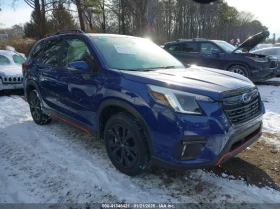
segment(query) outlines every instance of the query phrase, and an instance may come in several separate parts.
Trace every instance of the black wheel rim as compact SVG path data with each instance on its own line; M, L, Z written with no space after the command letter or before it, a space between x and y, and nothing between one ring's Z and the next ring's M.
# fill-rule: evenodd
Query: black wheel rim
M34 119L38 121L40 120L41 114L41 110L40 101L38 97L35 93L32 93L30 96L29 101L31 113Z
M125 168L130 168L134 166L137 160L137 148L136 139L133 133L126 127L124 125L116 124L109 130L109 138L108 145L111 152L112 156L118 164Z

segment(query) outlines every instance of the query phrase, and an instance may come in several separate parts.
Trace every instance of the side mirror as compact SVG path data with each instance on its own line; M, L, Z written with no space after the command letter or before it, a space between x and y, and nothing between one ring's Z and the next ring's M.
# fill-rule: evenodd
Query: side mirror
M220 57L220 55L221 51L218 49L212 49L211 53L217 55L215 56Z
M84 61L74 61L76 62L72 62L68 64L68 70L71 71L88 71L88 64Z
M220 52L222 52L218 49L212 49L211 53L214 54L219 55Z

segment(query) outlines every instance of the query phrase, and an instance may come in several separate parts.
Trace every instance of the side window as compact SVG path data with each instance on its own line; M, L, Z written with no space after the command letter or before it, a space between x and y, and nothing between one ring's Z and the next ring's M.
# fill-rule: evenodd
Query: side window
M13 55L13 60L16 64L20 64L20 65L26 60L21 56L17 55Z
M70 64L68 63L79 61L85 61L87 64L91 72L96 72L98 71L98 67L92 55L91 54L89 49L86 44L82 40L76 39L67 39L66 42L63 57L63 66L66 67Z
M175 45L168 46L165 48L169 51L173 52L177 52L181 51L181 45L177 44Z
M45 42L43 41L39 43L35 48L32 53L33 60L34 59L37 61L40 59L42 51L43 51L44 45Z
M196 53L200 52L199 51L198 43L192 42L187 42L183 44L182 49L183 52Z
M42 62L46 64L47 65L53 66L57 66L59 65L59 61L60 51L62 43L62 39L52 39L54 40L49 40L46 44L42 58Z
M209 43L201 43L201 53L208 54L213 52L214 51L220 51L219 48L214 45L215 44Z

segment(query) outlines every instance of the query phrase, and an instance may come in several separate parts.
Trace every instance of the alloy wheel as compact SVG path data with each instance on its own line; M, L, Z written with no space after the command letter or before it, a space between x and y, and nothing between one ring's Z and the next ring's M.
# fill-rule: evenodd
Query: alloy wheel
M38 121L39 121L42 113L41 112L41 108L40 101L38 97L34 91L30 96L29 101L31 113L34 119Z
M130 168L134 166L137 161L137 147L136 138L134 134L126 127L122 124L114 124L109 131L109 137L108 144L113 157L115 158L116 162L120 165L125 168Z

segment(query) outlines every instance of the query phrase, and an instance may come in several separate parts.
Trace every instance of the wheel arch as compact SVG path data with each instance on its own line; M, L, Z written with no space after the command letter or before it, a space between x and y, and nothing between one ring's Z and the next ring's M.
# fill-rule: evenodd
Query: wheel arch
M97 112L97 138L103 138L103 134L106 123L111 116L110 110L108 114L106 116L105 111L107 111L111 109L109 108L114 108L114 110L113 114L123 111L130 113L131 115L137 119L140 125L144 132L147 142L150 156L153 156L154 154L153 144L150 135L148 127L145 121L139 112L127 102L115 99L107 99L100 104L98 109Z
M229 63L225 68L225 70L227 70L228 72L229 68L230 68L236 65L238 65L244 67L245 67L249 74L249 66L245 63L241 62L243 63L239 62L231 62L233 63Z
M241 66L243 67L247 70L248 76L249 79L251 76L251 71L248 69L250 69L248 65L245 63L236 62L235 64L235 62L233 63L228 64L226 68L224 69L227 71L229 71L230 68L234 66Z
M32 80L28 80L26 83L25 87L24 91L25 89L26 99L27 103L29 98L29 93L33 90L35 89L39 94L41 98L41 95L38 87L36 83Z

